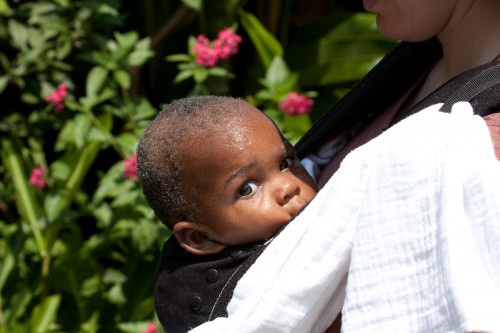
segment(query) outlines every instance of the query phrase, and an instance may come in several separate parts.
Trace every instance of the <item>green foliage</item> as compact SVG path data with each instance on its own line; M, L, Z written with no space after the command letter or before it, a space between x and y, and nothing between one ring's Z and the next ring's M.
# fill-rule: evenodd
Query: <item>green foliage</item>
M381 38L375 30L373 17L365 13L331 12L295 27L292 18L300 19L299 0L278 2L231 0L212 1L192 0L133 2L118 0L45 0L9 2L0 0L0 95L3 101L0 122L0 332L144 332L151 322L157 322L153 302L154 285L161 246L171 234L156 218L144 198L137 180L124 172L125 165L134 153L138 139L162 105L189 94L228 94L244 97L271 117L290 141L295 142L310 128L312 122L368 71L393 44ZM242 51L210 68L197 65L192 51L196 35L215 36L220 29L231 26L243 37ZM290 116L280 111L279 104L291 92L299 92L315 100L315 108L310 115ZM46 186L34 187L29 175L39 165Z

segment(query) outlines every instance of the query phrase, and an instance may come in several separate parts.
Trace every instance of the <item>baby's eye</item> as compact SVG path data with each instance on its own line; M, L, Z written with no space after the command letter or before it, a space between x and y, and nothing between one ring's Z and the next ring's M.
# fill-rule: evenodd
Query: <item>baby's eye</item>
M288 168L293 165L294 159L290 157L286 158L280 163L280 170L284 170Z
M247 196L251 194L256 190L257 190L258 186L255 182L251 181L246 183L239 189L238 194L242 197Z

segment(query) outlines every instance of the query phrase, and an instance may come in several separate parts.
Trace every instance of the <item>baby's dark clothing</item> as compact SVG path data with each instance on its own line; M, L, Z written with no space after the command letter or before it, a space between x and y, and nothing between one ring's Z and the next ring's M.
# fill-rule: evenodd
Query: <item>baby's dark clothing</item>
M155 308L161 323L166 332L171 333L186 332L206 322L219 317L227 317L227 306L232 297L234 289L238 281L255 261L265 248L267 243L263 242L229 248L217 254L202 256L189 253L180 246L174 237L170 237L164 244L158 272L155 294Z

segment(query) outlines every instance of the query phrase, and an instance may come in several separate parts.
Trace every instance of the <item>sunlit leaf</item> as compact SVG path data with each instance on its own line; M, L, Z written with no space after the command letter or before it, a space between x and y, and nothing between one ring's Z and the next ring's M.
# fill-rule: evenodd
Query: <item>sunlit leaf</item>
M175 62L181 62L188 61L192 59L193 58L186 54L173 54L166 57L167 62L168 61Z
M174 79L175 84L176 83L179 83L193 76L194 75L193 71L182 71L178 73Z
M197 11L201 11L202 7L203 0L182 0L183 3L187 6Z
M241 22L256 49L259 56L263 64L267 68L270 64L275 56L283 56L283 48L279 42L262 24L253 14L240 10L239 13L241 18Z
M128 64L131 66L136 66L141 65L147 61L149 59L155 55L154 50L153 52L150 48L150 38L145 38L136 43L134 51L131 52L128 58Z
M266 73L266 80L274 86L283 82L287 80L290 74L290 70L285 62L282 57L275 56L270 64Z
M121 88L126 90L130 88L131 83L131 79L130 75L127 71L119 69L114 71L113 72L113 77L118 84L119 84Z
M108 75L108 70L101 66L96 66L92 68L87 77L86 86L86 92L87 96L97 96L107 79Z
M60 295L56 294L45 298L42 303L36 306L31 317L30 324L30 332L37 333L42 333L48 331L50 325L55 321L58 309L60 305L61 299Z
M9 33L12 39L12 43L18 48L22 50L27 50L28 48L28 28L24 25L14 20L9 20L8 23L8 27Z

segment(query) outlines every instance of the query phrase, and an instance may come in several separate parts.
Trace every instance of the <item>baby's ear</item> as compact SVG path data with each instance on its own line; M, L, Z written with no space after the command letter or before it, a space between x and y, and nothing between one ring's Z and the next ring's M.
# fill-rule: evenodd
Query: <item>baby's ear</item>
M173 235L181 246L187 251L197 255L205 255L217 253L221 251L225 248L225 245L211 239L208 236L204 226L197 223L185 221L178 221L173 228Z

